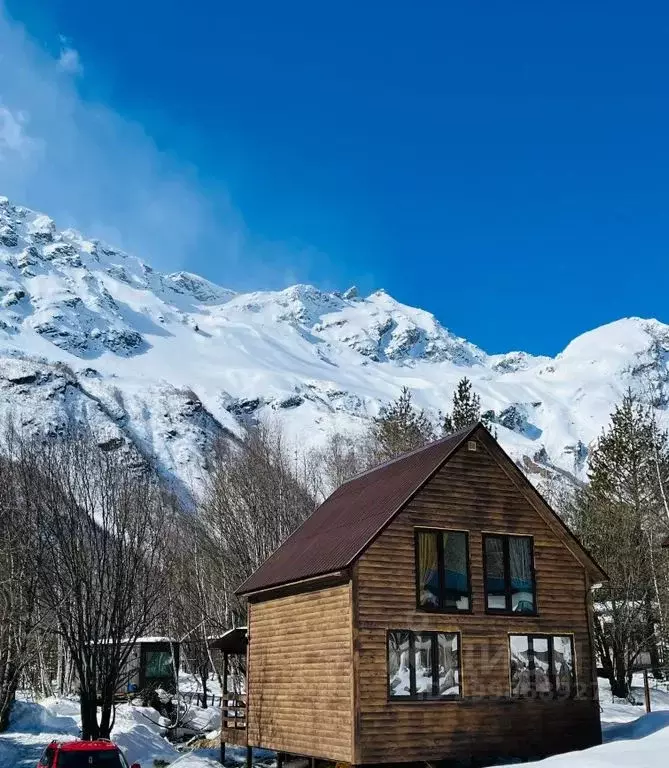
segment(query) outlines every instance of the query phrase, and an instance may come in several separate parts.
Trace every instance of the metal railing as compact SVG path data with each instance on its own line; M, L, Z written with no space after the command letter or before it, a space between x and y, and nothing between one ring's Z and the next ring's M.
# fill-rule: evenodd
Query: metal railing
M193 691L189 691L180 694L183 701L187 702L189 704L195 703L196 705L201 706L203 701L203 696L201 692ZM216 707L223 705L224 697L220 695L212 694L207 694L206 699L206 706Z

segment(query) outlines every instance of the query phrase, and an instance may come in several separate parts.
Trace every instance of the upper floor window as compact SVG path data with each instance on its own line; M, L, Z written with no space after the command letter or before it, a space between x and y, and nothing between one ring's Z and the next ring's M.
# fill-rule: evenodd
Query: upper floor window
M511 691L513 696L521 697L534 696L572 696L575 692L575 671L573 641L572 636L532 635L510 635Z
M533 560L533 545L532 538L528 536L487 535L483 536L484 550L486 609L490 612L532 614L536 613L536 593Z
M471 607L468 540L467 532L453 531L417 529L415 533L417 593L417 607L424 610L446 612L469 611Z
M388 671L388 692L391 699L401 700L458 698L461 694L460 669L460 645L458 633L427 632L415 632L404 630L391 630L387 635Z

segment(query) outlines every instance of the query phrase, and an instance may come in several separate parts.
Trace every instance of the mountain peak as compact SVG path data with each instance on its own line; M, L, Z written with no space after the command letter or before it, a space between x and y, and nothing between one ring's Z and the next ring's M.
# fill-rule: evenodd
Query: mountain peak
M407 386L431 419L448 408L458 380L467 375L495 424L501 442L514 458L526 466L582 475L587 467L587 450L625 390L652 391L659 419L666 427L669 402L669 327L656 320L625 318L580 335L553 359L519 351L492 356L442 325L430 312L403 304L381 289L362 299L354 287L341 294L298 283L279 291L234 292L186 270L165 274L134 257L71 230L60 231L52 219L0 198L0 415L35 433L58 434L72 418L87 422L106 449L125 450L144 461L150 459L183 485L201 482L212 442L266 416L279 419L297 446L320 446L334 430L359 433L380 408Z
M222 287L196 274L184 271L179 271L165 276L165 281L171 288L179 293L189 294L203 304L217 304L226 302L238 294L233 291Z

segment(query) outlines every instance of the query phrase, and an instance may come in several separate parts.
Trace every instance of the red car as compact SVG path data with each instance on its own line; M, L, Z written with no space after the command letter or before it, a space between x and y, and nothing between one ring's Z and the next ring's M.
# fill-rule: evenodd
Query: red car
M38 764L38 768L128 768L128 763L118 746L107 740L98 740L96 741L74 741L60 742L54 741L47 746ZM134 763L130 768L141 768L138 763Z

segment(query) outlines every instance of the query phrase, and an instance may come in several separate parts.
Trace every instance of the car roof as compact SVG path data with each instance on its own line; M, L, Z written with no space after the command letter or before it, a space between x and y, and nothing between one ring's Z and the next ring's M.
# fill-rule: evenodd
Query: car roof
M79 740L75 741L68 741L54 744L59 748L60 751L84 751L88 750L103 751L117 751L118 747L113 742L106 740L100 740L84 741Z

